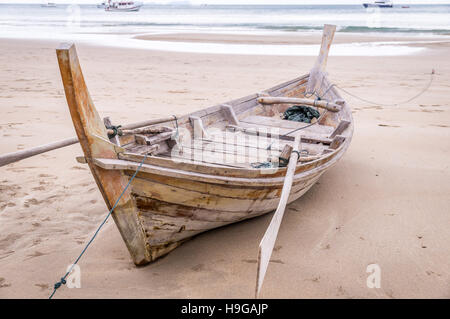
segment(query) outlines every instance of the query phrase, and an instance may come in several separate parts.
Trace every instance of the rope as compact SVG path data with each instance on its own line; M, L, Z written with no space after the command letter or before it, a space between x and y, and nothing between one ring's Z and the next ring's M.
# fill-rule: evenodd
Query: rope
M108 134L108 138L110 139L113 138L118 135L121 136L122 136L122 131L120 130L121 126L121 125L116 126L112 125L108 126L105 127L108 129L112 129L113 131L113 133L112 134Z
M149 154L145 154L144 158L140 163L134 174L130 179L120 195L113 206L109 211L109 212L97 229L80 254L70 268L66 273L61 279L61 280L54 284L54 289L52 293L49 297L49 299L52 299L57 289L59 289L62 285L66 284L66 279L67 277L84 254L90 245L96 237L100 230L106 222L118 204L120 200L137 174L141 168L148 155Z
M399 105L408 103L417 98L426 92L430 87L434 79L435 71L433 68L430 75L430 79L426 86L417 94L407 100L392 104L386 104L374 102L360 97L335 84L331 84L329 88L328 88L326 92L328 92L333 86L338 88L345 93L357 99L366 103L374 105L387 106L397 106Z

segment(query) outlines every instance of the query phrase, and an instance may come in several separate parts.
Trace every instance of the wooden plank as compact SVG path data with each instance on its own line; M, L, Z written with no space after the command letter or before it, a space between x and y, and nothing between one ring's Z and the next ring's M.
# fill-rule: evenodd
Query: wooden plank
M196 165L191 162L187 163L183 162L175 162L169 159L150 157L145 162L149 159L156 160L149 163L154 162L158 163L165 162L169 163L177 168L171 168L153 164L143 164L141 170L143 172L178 178L210 183L225 185L238 185L255 187L260 186L264 187L269 186L282 185L284 180L283 174L286 170L282 168L277 170L275 174L267 174L261 169L254 169L250 170L242 169L225 168L208 164L208 168L212 168L226 172L230 171L253 172L253 176L249 177L247 173L243 174L248 177L237 177L228 175L218 175L211 173L201 173L193 171L188 171L183 168ZM142 160L143 156L131 154L120 154L119 157L128 160L117 160L101 158L95 158L94 163L100 167L107 170L125 170L134 172L139 165L139 161L129 161L133 158ZM326 167L322 166L334 157L326 157L317 161L303 165L297 167L295 181L305 180L306 176L321 174ZM205 167L201 162L198 166Z
M258 265L256 283L255 298L259 295L264 279L273 249L285 210L291 191L295 170L297 164L299 147L301 138L299 133L295 138L293 150L289 162L279 203L271 221L259 245L258 260Z
M207 157L211 154L211 155L218 154L224 158L237 156L249 159L255 159L265 160L271 156L279 154L279 151L275 149L267 150L266 148L262 148L250 147L245 145L231 144L220 143L212 141L206 140L199 140L189 144L182 144L183 152L185 149L190 150L202 152L204 153L203 155Z
M259 198L255 197L247 198L236 198L230 197L225 194L216 195L212 194L208 194L201 192L176 186L171 186L164 183L152 182L137 177L132 181L133 189L133 193L142 196L170 203L205 209L212 209L227 212L238 212L261 211L266 211L275 209L279 201L279 197L269 198ZM287 194L285 201L297 199L296 193L303 191L304 187L300 187L294 192Z
M230 125L226 126L233 129L238 130L247 134L259 136L264 136L271 137L276 139L293 141L295 137L291 135L299 132L294 132L288 135L284 135L293 130L288 129L280 129L278 133L271 132L271 128L269 126L266 131L262 129L265 125L252 124L248 123L241 123L241 126L234 126ZM332 140L327 137L316 134L312 134L308 133L307 135L302 135L302 142L307 143L317 143L330 144Z
M251 149L248 151L258 152L261 150L269 150L271 151L270 155L277 155L276 152L281 152L282 150L280 143L292 145L294 141L280 140L273 138L267 138L263 136L257 136L240 132L237 133L243 135L243 137L237 135L235 141L229 141L225 138L223 138L219 135L211 135L209 140L203 140L203 143L207 144L207 145L212 143L217 144L225 144L224 148L239 148L243 147ZM327 146L323 144L319 143L304 143L302 147L302 151L306 151L310 155L315 155L322 154L323 150L327 148ZM329 142L331 143L331 139Z
M217 152L204 152L201 150L197 150L190 148L184 147L183 152L177 153L175 152L170 154L164 155L168 158L172 158L176 164L178 158L184 160L183 163L189 162L202 163L214 164L219 166L223 166L233 168L251 168L249 161L253 160L252 158L236 155L232 157L236 160L230 163L226 162L226 154ZM162 153L160 156L164 156ZM256 163L256 157L255 160Z
M149 136L142 135L138 134L135 135L136 141L138 144L147 145L155 145L171 138L172 136L172 132L163 132L165 133L160 133L149 137Z
M147 263L152 260L146 246L145 235L138 219L135 206L129 189L123 191L129 179L120 171L105 170L94 164L94 158L99 157L112 160L117 160L116 145L109 142L104 124L97 112L87 89L81 69L74 44L62 44L56 51L61 75L66 97L73 123L87 162L108 208L112 209L113 205L117 202L112 216L135 264L138 265ZM105 142L101 142L103 138Z
M194 133L194 137L195 139L200 138L208 138L208 135L206 131L201 118L197 116L191 116L189 117Z
M333 139L335 136L339 135L344 132L346 128L350 125L350 121L345 120L341 120L335 130L330 134L329 138Z
M288 120L284 120L280 118L263 116L249 116L242 119L241 122L252 124L258 124L266 126L276 127L282 129L289 129L290 132L294 129L301 129L302 133L307 135L308 133L317 134L324 134L327 136L333 132L333 127L331 126L316 124L312 125L308 123L299 122L295 121Z
M166 184L175 187L192 190L209 195L225 196L227 197L240 199L259 198L279 198L282 185L276 185L272 186L268 185L264 186L258 186L248 185L245 187L230 185L224 185L211 183L207 183L191 180L171 177L166 175L160 175L143 172L139 172L137 176L140 178L148 180L150 184L153 181ZM305 186L308 180L308 179L300 181L296 181L293 186L293 191L296 191ZM135 173L131 171L126 171L125 174L131 176Z
M345 138L345 137L341 135L336 135L338 136L335 136L330 145L330 149L336 149L344 142Z
M222 110L229 123L229 124L238 125L239 125L239 120L238 120L233 108L233 107L227 104L223 104L222 106Z

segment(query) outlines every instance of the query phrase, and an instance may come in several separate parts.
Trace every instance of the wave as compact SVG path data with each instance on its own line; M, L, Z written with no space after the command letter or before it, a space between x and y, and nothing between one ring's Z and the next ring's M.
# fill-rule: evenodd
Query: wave
M416 28L412 28L390 27L378 27L356 26L347 26L345 27L341 27L337 32L343 32L362 33L366 32L389 33L422 33L443 34L450 34L450 29L436 29Z
M356 26L341 26L337 28L337 32L356 33L426 33L444 35L450 35L450 29L438 29L414 28L392 27L378 27ZM293 32L300 31L319 31L323 29L323 26L305 26L283 25L256 25L253 27L260 29L270 30L287 31Z

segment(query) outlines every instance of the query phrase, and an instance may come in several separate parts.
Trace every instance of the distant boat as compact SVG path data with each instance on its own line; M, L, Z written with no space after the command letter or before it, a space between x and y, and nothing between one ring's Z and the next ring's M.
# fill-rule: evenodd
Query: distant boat
M108 1L105 6L105 11L139 11L143 4L141 2L127 1L114 1L108 0Z
M48 2L40 5L42 6L40 7L56 7L56 3Z
M107 4L107 2L105 1L99 4L97 4L97 8L105 8Z
M375 1L372 3L363 3L363 6L366 8L371 7L388 8L392 8L393 6L393 2L391 1Z

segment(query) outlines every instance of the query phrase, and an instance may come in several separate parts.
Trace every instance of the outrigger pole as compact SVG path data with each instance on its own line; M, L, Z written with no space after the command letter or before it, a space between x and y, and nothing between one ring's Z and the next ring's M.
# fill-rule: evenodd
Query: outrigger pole
M74 137L42 145L25 150L9 153L0 156L0 167L40 154L75 144L80 142L77 137ZM132 130L138 128L152 125L166 122L173 121L175 117L171 116L162 118L138 122L122 126L122 130ZM108 134L112 134L114 130L107 130Z

